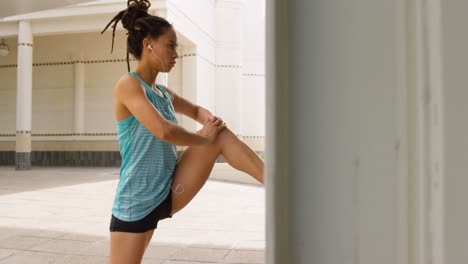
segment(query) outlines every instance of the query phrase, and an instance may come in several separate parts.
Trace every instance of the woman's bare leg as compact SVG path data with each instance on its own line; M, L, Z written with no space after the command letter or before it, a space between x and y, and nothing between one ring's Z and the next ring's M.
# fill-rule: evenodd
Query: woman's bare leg
M137 264L141 263L142 258L148 244L153 234L154 230L152 230L142 233L116 232L110 232L110 253L109 264Z
M171 215L175 214L189 203L198 192L208 179L217 158L221 154L231 166L250 175L259 181L263 183L263 163L253 151L244 143L237 138L230 130L226 128L218 134L216 141L213 144L199 147L189 147L183 154L176 167L174 174L174 180L172 186L172 210ZM115 264L140 263L146 249L151 240L154 230L142 233L111 232L110 264Z
M263 176L264 172L264 163L253 150L236 136L228 129L228 133L225 137L222 143L221 153L229 165L238 170L247 173L258 181L263 184L264 182Z
M238 139L236 135L226 128L219 133L214 143L209 145L199 146L192 146L185 150L176 167L174 174L174 179L172 185L172 210L171 215L175 214L189 203L206 182L212 170L218 156L222 154L225 159L231 166L248 174L263 183L263 163L253 151L248 146Z

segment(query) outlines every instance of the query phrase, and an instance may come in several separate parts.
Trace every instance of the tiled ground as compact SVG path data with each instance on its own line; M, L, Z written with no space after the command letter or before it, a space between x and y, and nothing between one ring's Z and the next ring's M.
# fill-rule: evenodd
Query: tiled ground
M118 168L53 168L35 167L30 171L15 171L13 167L0 167L0 264L57 263L107 263L109 251L109 236L108 227L112 202L118 178ZM265 232L264 191L262 186L241 184L210 180L190 204L171 219L161 221L145 254L143 263L183 264L188 263L264 263ZM222 173L226 174L226 168L222 167ZM217 173L216 167L213 174Z

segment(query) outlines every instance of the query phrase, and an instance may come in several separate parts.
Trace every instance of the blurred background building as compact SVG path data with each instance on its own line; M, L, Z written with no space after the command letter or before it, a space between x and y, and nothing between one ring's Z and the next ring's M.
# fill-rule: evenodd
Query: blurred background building
M112 31L108 30L101 36L101 31L117 12L126 8L127 1L117 0L83 1L60 1L56 0L26 3L1 3L0 37L7 50L0 59L0 165L15 165L20 169L26 169L33 165L114 166L120 165L113 107L113 88L117 80L127 72L126 59L126 32L119 23L116 33L114 52L110 52ZM265 128L264 41L265 10L263 1L217 1L213 0L193 1L165 1L153 0L149 13L166 18L176 29L180 43L179 56L176 66L167 76L160 75L157 81L167 85L180 95L208 109L223 119L234 132L257 152L263 153ZM195 121L179 116L179 124L192 131L198 128ZM136 61L132 59L131 70L135 69Z

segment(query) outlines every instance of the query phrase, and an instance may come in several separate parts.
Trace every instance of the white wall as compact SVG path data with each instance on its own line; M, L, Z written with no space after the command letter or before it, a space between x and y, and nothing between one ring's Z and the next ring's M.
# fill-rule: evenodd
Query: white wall
M17 67L4 67L7 65L17 65L17 38L8 38L10 39L5 39L5 43L9 46L10 50L10 54L6 56L0 58L0 65L6 65L0 68L0 134L16 134L16 91L17 81L16 77Z
M125 59L125 35L122 31L118 31L115 38L114 54L110 54L111 39L109 34L102 36L98 33L88 33L54 36L42 36L34 38L33 57L33 80L32 133L73 133L74 107L74 66L71 62L78 59L86 62L85 67L85 118L84 133L115 133L113 106L113 86L122 74L127 73L126 62L116 62L94 63L92 61L100 60ZM5 125L1 127L0 133L14 133L15 129L16 85L16 67L11 68L0 68L0 75L2 80L0 100L3 110L0 120ZM15 40L8 43L12 49L10 55L1 61L0 65L9 64L16 64L17 53ZM133 62L132 70L136 69Z
M176 30L190 41L190 45L194 45L196 55L196 94L188 98L207 108L215 114L220 116L227 122L230 129L242 136L264 136L264 108L265 104L264 85L264 1L260 0L246 2L242 1L205 1L192 2L182 1L170 1L166 18L175 25ZM191 93L184 91L185 95Z
M73 133L74 107L74 92L73 65L59 65L55 66L39 66L33 68L32 121L32 133ZM37 44L45 44L44 40L38 39Z
M196 90L191 92L185 91L183 93L189 95L188 99L204 107L215 113L215 75L214 71L215 67L215 46L214 19L215 15L214 10L214 1L210 0L196 1L188 1L176 0L174 1L169 1L166 18L187 41L185 43L182 38L181 45L188 46L189 50L184 48L184 54L195 54L195 57L191 58L193 65L191 69L196 68ZM185 81L194 81L190 78ZM184 67L184 71L189 68ZM183 81L185 87L186 82ZM191 85L186 86L191 88Z
M83 125L85 133L114 133L115 131L113 108L113 87L120 76L126 73L126 62L116 62L92 63L92 61L98 60L121 59L125 59L125 43L123 31L118 31L115 41L114 54L110 55L110 47L111 39L110 34L102 35L98 33L89 33L60 36L38 37L35 42L35 61L69 61L78 59L87 62L84 66L84 76L85 80L84 84L84 123ZM57 76L63 75L64 80L68 80L68 86L61 84L54 84L56 90L65 89L69 92L67 96L56 94L56 98L42 99L42 103L53 105L57 102L63 101L68 105L69 113L67 117L57 119L73 133L73 106L74 102L73 93L74 67L71 65L64 66L60 65L52 72L40 74L39 71L50 66L40 67L36 67L37 71L34 74L35 78L47 80L44 85L51 89L51 81L56 82ZM50 50L51 45L55 47L54 50ZM35 100L33 96L33 101L39 102L39 98ZM62 130L51 130L56 133Z
M242 36L242 85L240 98L241 106L241 130L240 134L246 136L258 136L264 138L265 132L265 0L252 0L247 2L243 5L242 14L243 33Z
M216 114L222 117L232 131L239 134L241 129L241 121L240 116L242 104L240 98L242 87L242 51L241 47L243 27L242 22L242 5L241 1L226 1L220 0L216 2L216 38L217 42L216 51L216 88L215 92L216 100Z

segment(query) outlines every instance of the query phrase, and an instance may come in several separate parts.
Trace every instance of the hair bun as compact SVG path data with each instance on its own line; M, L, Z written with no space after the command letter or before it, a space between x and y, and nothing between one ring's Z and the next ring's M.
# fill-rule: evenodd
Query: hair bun
M138 7L147 11L151 5L150 1L148 0L128 0L127 2L127 6L128 8L133 7Z
M131 31L135 30L134 26L137 19L149 16L148 11L151 4L148 0L128 0L127 3L127 8L121 19L121 20L123 27L129 31Z
M166 19L157 16L153 16L147 13L151 5L150 0L127 0L127 8L121 11L111 19L111 20L100 33L102 34L110 27L112 27L112 40L111 53L113 52L115 33L117 25L120 21L127 32L127 63L128 71L130 71L129 54L131 54L138 60L141 58L143 49L143 42L145 37L149 36L152 38L156 38L164 33L166 29L173 27Z

